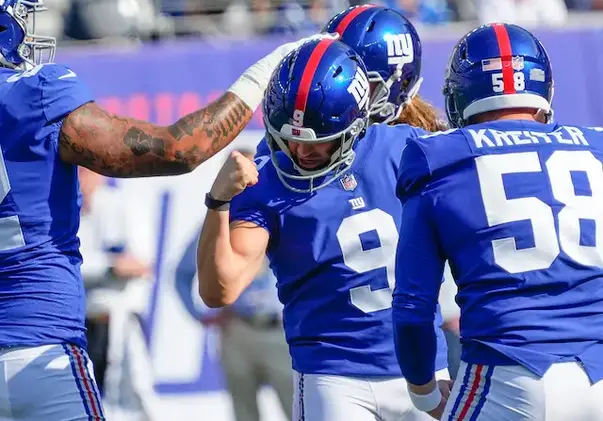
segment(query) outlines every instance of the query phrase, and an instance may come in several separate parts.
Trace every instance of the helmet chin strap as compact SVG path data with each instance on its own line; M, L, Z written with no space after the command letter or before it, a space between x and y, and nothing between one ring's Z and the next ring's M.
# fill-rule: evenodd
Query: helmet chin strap
M540 122L545 124L549 124L554 122L554 112L552 108L547 111L543 109L539 109L536 114L536 120Z

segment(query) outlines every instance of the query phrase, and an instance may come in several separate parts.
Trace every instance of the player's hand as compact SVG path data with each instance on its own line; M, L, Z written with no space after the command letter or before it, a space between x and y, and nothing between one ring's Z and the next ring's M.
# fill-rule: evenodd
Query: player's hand
M115 257L112 263L112 272L117 279L127 280L149 276L151 272L148 266L135 257L127 253L121 253Z
M454 383L454 381L450 380L438 380L437 383L439 389L442 396L440 403L433 411L426 412L436 420L440 420L443 414Z
M240 193L246 188L257 184L258 180L258 173L256 165L253 159L253 155L249 153L242 153L238 151L233 151L228 158L219 172L213 185L210 191L210 195L216 200L229 201L235 196Z

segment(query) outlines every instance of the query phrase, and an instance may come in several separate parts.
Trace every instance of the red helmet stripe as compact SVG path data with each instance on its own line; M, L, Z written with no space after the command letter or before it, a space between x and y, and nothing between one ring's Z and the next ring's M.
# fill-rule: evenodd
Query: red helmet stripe
M366 4L367 5L362 5L355 8L350 11L339 23L335 31L341 36L343 36L343 34L352 21L361 13L368 9L376 7L376 5Z
M494 24L493 28L495 32L502 64L502 68L504 88L504 94L512 94L516 93L514 78L514 72L512 66L512 50L508 32L504 24Z
M307 101L309 94L313 78L321 59L328 48L336 40L330 39L322 39L315 47L310 56L302 74L297 93L295 103L295 109L305 113Z

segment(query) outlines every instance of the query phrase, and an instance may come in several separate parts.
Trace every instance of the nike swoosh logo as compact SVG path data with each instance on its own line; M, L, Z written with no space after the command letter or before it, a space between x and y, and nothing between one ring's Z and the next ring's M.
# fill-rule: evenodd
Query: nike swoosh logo
M76 75L72 70L68 70L68 73L59 77L58 79L64 79L76 77Z

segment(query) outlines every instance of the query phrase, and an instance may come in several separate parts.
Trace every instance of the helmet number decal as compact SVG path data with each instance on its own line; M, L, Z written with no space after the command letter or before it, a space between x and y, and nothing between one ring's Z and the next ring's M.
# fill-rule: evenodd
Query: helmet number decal
M502 93L505 89L503 77L503 73L493 73L492 75L493 91L497 93ZM515 72L513 77L514 81L514 87L516 91L525 91L525 76L523 72Z
M383 37L387 44L388 65L396 65L401 67L405 64L408 64L414 62L414 49L411 34L407 33L408 34L388 34Z
M360 109L364 109L368 103L369 97L369 84L367 76L360 68L357 68L354 78L351 83L348 87L347 90L355 99Z
M301 127L303 126L304 112L304 111L296 109L295 109L293 113L293 119L292 124L296 126Z

